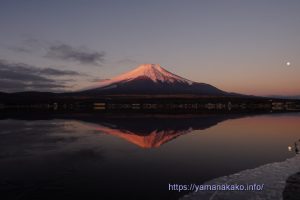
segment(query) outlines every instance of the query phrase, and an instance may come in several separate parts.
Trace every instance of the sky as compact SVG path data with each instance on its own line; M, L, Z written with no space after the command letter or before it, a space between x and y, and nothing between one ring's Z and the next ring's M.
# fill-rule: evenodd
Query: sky
M155 63L176 74L194 81L208 83L226 91L257 95L300 95L300 0L294 0L177 0L153 0L149 1L131 0L55 0L48 1L31 0L0 0L0 91L10 92L27 90L56 91L76 90L94 85L100 80L110 78L133 69L144 63ZM291 65L287 66L288 61Z

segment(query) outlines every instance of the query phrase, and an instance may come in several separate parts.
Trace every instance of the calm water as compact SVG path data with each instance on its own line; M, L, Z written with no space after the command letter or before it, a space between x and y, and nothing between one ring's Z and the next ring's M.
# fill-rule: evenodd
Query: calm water
M300 114L292 114L256 115L180 115L170 116L162 115L158 116L142 115L103 115L87 114L16 116L0 119L0 195L6 199L59 199L75 197L85 199L96 196L100 199L117 199L121 197L128 199L175 199L185 194L172 191L168 191L168 183L200 183L217 177L231 174L242 170L277 161L282 161L295 155L294 151L288 151L288 146L292 146L294 142L300 138Z

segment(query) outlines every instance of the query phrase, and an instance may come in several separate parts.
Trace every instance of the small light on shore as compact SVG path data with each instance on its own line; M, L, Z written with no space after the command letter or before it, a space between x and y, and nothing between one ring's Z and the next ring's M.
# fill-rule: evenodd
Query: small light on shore
M290 62L286 62L286 66L290 66L292 64Z

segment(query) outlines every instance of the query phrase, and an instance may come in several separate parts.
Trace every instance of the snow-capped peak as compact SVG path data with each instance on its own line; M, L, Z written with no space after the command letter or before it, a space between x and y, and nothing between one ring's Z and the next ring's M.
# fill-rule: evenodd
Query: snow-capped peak
M146 77L150 79L154 82L172 83L177 82L188 84L190 85L194 83L194 82L176 75L168 71L163 68L158 64L142 64L133 70L129 72L125 73L113 78L108 80L102 81L98 85L98 87L102 87L110 85L115 83L122 82L126 82L137 78L141 78Z

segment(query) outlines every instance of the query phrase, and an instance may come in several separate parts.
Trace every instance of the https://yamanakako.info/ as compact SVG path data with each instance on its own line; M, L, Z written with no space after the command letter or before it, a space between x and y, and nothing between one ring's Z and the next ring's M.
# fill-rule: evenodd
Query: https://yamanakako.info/
M257 183L251 184L193 184L195 183L187 184L170 184L170 182L168 187L169 191L179 191L177 192L186 191L193 191L197 192L202 191L259 191L263 190L264 186L264 184L255 184Z

